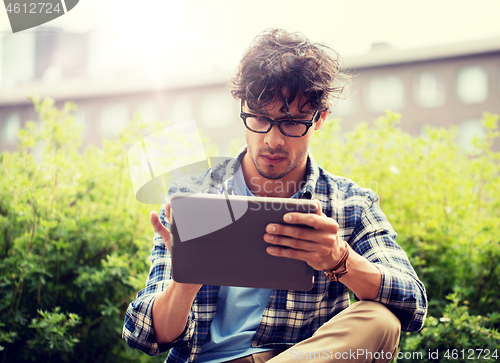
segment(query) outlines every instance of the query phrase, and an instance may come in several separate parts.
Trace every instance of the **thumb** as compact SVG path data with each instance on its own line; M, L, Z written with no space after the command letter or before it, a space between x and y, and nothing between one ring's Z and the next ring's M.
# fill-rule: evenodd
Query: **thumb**
M317 208L317 213L320 217L321 216L323 215L321 206L321 202L317 199L314 199L315 204L316 202Z
M170 244L170 233L164 225L160 222L159 217L156 211L152 211L151 213L150 211L150 221L154 229L162 238L165 244L166 244L168 248Z

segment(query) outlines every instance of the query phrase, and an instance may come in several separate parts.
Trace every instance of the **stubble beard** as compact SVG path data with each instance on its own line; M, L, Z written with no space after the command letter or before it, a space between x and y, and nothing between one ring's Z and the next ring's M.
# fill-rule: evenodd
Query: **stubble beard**
M249 152L252 160L256 169L261 176L267 179L272 180L278 180L284 177L296 168L305 156L306 150L302 150L297 156L301 156L296 160L289 161L289 154L285 152L279 152L268 150L260 150L255 153L253 149L248 146L247 152ZM281 155L285 157L285 164L286 162L285 170L281 172L275 170L276 166L272 165L265 165L271 170L266 171L258 164L258 160L259 156L263 153Z

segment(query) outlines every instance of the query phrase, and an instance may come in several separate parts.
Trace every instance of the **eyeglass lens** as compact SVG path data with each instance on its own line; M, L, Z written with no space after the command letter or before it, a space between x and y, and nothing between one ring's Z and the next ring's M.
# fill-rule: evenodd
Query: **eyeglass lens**
M280 129L288 135L293 136L302 136L306 132L307 128L305 124L294 122L288 121L278 122ZM257 117L246 117L246 123L249 128L254 131L261 132L267 132L270 128L270 123L268 119Z

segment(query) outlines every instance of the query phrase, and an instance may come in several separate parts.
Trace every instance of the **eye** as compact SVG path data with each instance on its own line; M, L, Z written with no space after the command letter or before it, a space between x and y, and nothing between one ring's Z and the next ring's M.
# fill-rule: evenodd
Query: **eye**
M289 120L291 121L284 121L283 124L289 126L291 126L292 127L301 125L301 122L295 121Z

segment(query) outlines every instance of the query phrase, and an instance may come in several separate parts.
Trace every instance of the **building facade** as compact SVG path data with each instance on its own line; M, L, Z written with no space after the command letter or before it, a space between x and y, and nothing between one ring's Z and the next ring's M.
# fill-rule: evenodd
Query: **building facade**
M388 110L402 113L401 128L414 135L420 135L426 126L437 127L457 127L459 141L467 148L473 136L485 135L485 129L480 122L484 112L500 114L500 38L475 42L401 51L397 51L386 45L378 45L366 57L354 57L346 60L346 64L354 78L346 100L339 102L332 114L342 118L344 126L349 130L356 122L373 120Z

